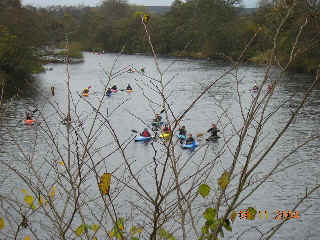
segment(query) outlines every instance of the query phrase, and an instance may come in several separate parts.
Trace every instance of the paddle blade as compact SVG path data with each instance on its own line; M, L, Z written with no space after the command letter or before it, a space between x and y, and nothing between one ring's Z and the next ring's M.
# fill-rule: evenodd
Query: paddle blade
M131 130L133 133L137 133L139 132L133 129Z
M161 114L166 110L164 109L160 111L160 115Z

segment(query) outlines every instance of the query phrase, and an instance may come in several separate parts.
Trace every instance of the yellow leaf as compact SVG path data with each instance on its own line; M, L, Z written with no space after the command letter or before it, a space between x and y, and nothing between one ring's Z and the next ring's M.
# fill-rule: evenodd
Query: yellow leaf
M38 201L39 201L39 205L42 206L44 201L41 195L40 194Z
M115 235L114 231L109 231L108 234L110 238L113 238Z
M24 197L24 201L31 207L33 206L34 199L33 198L31 195L27 195Z
M77 236L81 236L83 233L85 229L85 227L83 224L81 225L77 228L75 233L76 233Z
M26 189L22 189L22 191L26 196L27 193Z
M4 227L5 226L5 222L3 218L1 216L0 221L0 229L1 231Z
M143 19L144 23L148 23L148 22L150 18L150 16L148 14L144 14L144 15Z
M92 225L92 229L94 232L99 231L97 230L101 227L97 224L94 224Z
M225 190L228 184L229 184L230 178L230 173L226 171L225 171L218 180L218 184L219 184L222 190Z
M30 240L30 236L27 236L23 239L26 240Z
M63 161L59 161L58 164L61 164L59 165L64 166L64 162Z
M140 233L144 230L142 229L144 228L140 227L138 229L137 227L137 232Z
M50 192L50 197L53 199L55 195L56 191L56 186L53 186Z
M237 213L234 211L233 211L230 218L232 222L232 224L235 220L237 216Z
M111 178L112 174L110 173L104 173L100 178L100 183L98 185L100 190L104 195L108 195L109 194Z
M254 220L257 212L256 209L255 209L251 207L249 207L248 210L248 220Z

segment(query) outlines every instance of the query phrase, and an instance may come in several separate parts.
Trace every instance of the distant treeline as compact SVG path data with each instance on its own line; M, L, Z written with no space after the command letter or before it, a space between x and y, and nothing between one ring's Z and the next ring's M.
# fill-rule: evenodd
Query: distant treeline
M45 46L64 47L67 35L72 45L84 50L112 52L118 52L122 50L126 53L150 53L141 20L136 13L140 12L149 13L151 18L148 23L153 42L158 54L193 57L198 58L219 58L227 56L236 59L255 33L259 32L246 53L244 59L258 63L266 62L274 43L273 38L277 27L285 17L288 9L292 7L292 11L286 23L282 26L276 49L279 63L285 63L290 57L292 47L296 43L295 59L292 65L292 70L307 72L314 71L319 65L320 47L320 1L312 0L308 1L300 0L275 1L261 0L259 8L249 14L243 11L239 11L237 0L190 0L183 2L179 0L174 1L169 11L157 14L145 7L128 4L126 0L105 0L99 7L59 7L37 8L21 5L20 0L1 0L0 5L0 79L6 78L10 75L17 77L39 71L40 64L38 60L41 53L40 49ZM297 34L302 26L303 31L298 42L296 42Z

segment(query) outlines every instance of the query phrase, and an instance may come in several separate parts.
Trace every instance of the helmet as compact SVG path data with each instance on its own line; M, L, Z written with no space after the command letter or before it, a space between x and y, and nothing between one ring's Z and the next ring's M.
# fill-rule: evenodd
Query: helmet
M144 131L147 131L147 128L144 128Z

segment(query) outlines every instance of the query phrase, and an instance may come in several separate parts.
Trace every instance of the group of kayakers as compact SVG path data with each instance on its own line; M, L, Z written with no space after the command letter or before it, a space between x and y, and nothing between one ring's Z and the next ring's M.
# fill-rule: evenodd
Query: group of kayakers
M117 92L118 90L117 86L115 85L111 86L113 87L107 89L106 91L106 95L109 96L111 96L112 91L113 92ZM129 91L128 90L132 91L133 90L130 84L128 82L128 84L125 90Z
M268 93L270 93L273 88L272 84L268 84L267 89ZM260 88L256 85L258 84L255 84L252 89L252 91L257 92L259 89Z
M178 136L180 139L180 143L183 144L185 139L185 145L193 144L195 143L195 139L194 139L192 134L188 134L188 138L187 135L186 127L182 126L178 131ZM207 131L207 132L211 134L207 141L208 141L219 138L218 133L220 131L217 127L216 124L212 124L211 128ZM155 129L152 130L157 130L162 124L161 119L162 121L162 117L158 114L155 114L155 118L153 120L153 126L157 126L156 127ZM166 123L163 128L161 130L163 134L163 135L168 134L170 135L172 132L170 126ZM147 128L145 128L141 134L140 132L140 136L147 137L151 137L151 133L149 132Z

